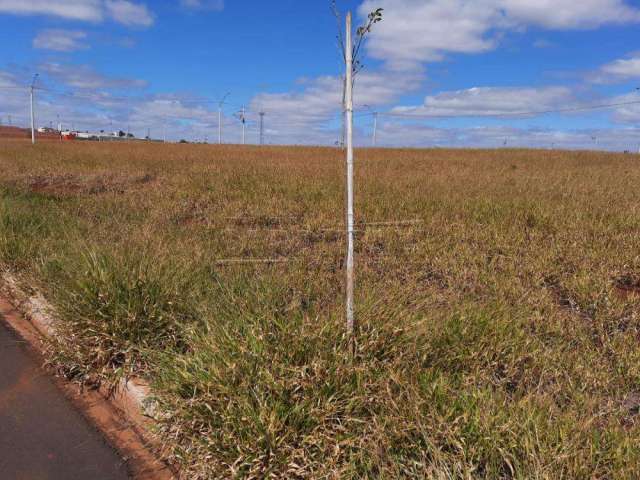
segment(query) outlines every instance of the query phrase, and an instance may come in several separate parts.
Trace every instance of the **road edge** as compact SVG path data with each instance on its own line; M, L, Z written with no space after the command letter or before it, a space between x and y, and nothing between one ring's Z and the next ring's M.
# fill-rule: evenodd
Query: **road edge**
M103 386L96 390L82 389L76 384L54 376L53 381L90 422L103 434L105 438L126 460L133 478L137 480L174 480L178 477L171 467L157 457L154 452L161 447L160 439L151 432L153 409L148 385L138 379L121 380L117 388L113 389ZM0 270L0 314L11 329L26 341L29 346L39 357L44 358L44 340L56 336L54 309L40 293L34 292L28 293L23 290L14 276L6 270Z

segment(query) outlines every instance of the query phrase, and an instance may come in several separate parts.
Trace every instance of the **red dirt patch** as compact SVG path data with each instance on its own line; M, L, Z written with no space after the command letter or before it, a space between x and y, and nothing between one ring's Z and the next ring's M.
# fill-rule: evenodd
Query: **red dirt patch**
M31 130L23 128L10 126L0 126L0 139L24 139L31 138ZM36 132L36 139L45 140L59 140L59 134L55 133L42 133Z
M614 291L617 297L623 300L627 300L640 299L640 277L628 274L619 277L614 280Z
M22 183L29 191L40 194L55 197L68 197L82 195L95 195L105 193L115 193L122 194L128 189L133 186L138 186L147 184L155 180L155 176L148 174L131 177L127 176L105 175L88 175L84 176L69 174L63 175L39 175L27 177Z

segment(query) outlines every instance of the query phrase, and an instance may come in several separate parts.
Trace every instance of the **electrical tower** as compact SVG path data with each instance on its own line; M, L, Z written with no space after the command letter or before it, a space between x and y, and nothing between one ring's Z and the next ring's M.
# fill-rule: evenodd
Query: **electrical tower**
M36 73L33 78L30 88L30 102L31 124L31 134L32 144L35 144L36 140L35 129L35 124L34 101L34 96L35 84L39 75L40 74Z

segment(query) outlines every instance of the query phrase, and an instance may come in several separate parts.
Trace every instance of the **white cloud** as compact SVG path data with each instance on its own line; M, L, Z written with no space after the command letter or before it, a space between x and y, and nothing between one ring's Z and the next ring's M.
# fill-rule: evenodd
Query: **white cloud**
M307 80L302 84L306 87L301 92L275 93L265 93L257 95L251 102L255 109L262 108L272 112L276 111L295 119L321 117L338 113L341 109L342 95L342 86L339 77L325 76L314 79ZM370 72L364 71L357 76L354 91L354 100L357 105L366 105L374 106L387 104L396 100L407 90L414 90L420 83L423 76L419 73L407 74L395 77L391 72Z
M480 126L460 128L441 128L419 123L408 123L395 120L381 120L378 126L378 144L382 146L409 147L443 147L464 148L468 147L487 148L521 148L596 149L624 151L622 150L637 151L640 143L640 129L635 128L615 129L580 129L568 130L549 128L534 128L510 126Z
M335 77L327 76L308 81L303 90L298 92L276 93L263 93L254 97L250 104L250 111L255 112L266 112L267 138L282 140L288 136L293 143L302 143L301 138L312 138L317 139L323 136L319 130L339 112L342 98L340 80ZM258 122L258 117L254 113L248 117L254 122ZM331 143L328 139L324 138L325 142Z
M384 8L383 21L375 26L368 45L371 55L386 62L396 68L406 68L412 64L438 60L448 53L478 53L493 49L498 45L500 37L506 32L533 26L549 29L578 29L595 28L603 25L640 22L640 10L628 5L621 0L404 0L365 0L357 11L364 18L368 12L379 7Z
M616 83L634 79L640 79L640 54L635 55L624 59L618 59L601 67L597 72L595 72L587 78L594 83Z
M87 65L70 65L51 62L40 65L40 69L49 76L68 87L85 90L113 89L134 88L143 88L149 84L143 80L111 77L98 73L91 67Z
M190 9L200 9L207 10L222 11L224 8L224 0L180 0L180 4L184 7Z
M85 32L81 31L77 31L57 29L48 29L42 31L34 38L33 43L34 48L65 52L69 52L74 51L88 49L89 45L84 42L87 36Z
M0 0L0 13L29 16L34 15L52 16L74 21L87 21L96 23L101 22L108 18L127 26L150 26L153 22L153 16L144 4L135 3L127 0Z
M13 88L18 86L14 76L8 72L0 71L0 87L8 88Z
M146 27L152 25L154 21L153 16L144 4L138 4L125 0L106 0L105 5L107 11L114 20L124 25L131 26L142 26Z
M265 111L270 135L283 141L288 138L297 143L305 143L304 138L324 139L321 143L333 143L337 138L338 131L329 125L339 123L342 99L342 87L340 78L329 76L303 81L304 88L300 91L283 93L263 93L254 97L250 105L252 112ZM387 71L375 72L362 71L356 78L354 93L354 101L357 108L367 104L372 108L397 101L402 94L419 86L423 76L421 72L408 72L399 76Z
M156 120L167 119L174 119L187 120L206 125L213 124L213 119L217 119L217 115L209 109L205 108L202 103L190 101L186 99L175 96L170 96L164 95L145 100L134 106L131 117L134 122L138 120L143 123L151 118Z
M410 107L397 107L392 111L409 115L444 116L486 116L515 115L527 112L537 112L565 107L577 104L569 88L553 86L555 87L527 88L497 87L479 87L462 90L443 92L433 96L426 96L423 105Z
M613 120L618 123L637 125L640 123L640 92L635 91L628 94L615 97L611 99L611 103L620 104L614 111L613 116Z
M98 22L103 19L102 1L98 0L58 0L54 1L48 0L0 0L0 13L6 13L20 15L43 15L60 17L72 20L76 20Z
M366 0L359 9L361 16L378 7L384 8L383 20L375 26L368 43L368 51L376 58L384 60L395 66L403 66L409 63L439 60L445 52L474 53L490 50L496 46L496 39L489 36L489 30L496 21L494 9L487 8L486 2L479 0L472 1L458 0L431 0L427 1L413 0Z
M529 25L533 25L550 29L580 29L595 28L607 24L622 24L640 21L640 11L636 8L626 4L624 0L496 0L488 3L494 3L497 8L502 8L507 17L517 22Z

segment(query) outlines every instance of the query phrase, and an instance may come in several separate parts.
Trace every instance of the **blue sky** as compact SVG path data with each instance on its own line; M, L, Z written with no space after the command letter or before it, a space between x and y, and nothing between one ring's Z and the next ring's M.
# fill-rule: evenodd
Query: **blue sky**
M224 107L224 140L238 143L241 129L237 113L245 105L249 140L257 140L257 111L266 111L266 134L268 143L334 144L339 137L341 59L335 42L336 24L326 0L242 0L181 0L173 1L99 0L0 0L0 30L5 40L0 48L0 119L24 126L28 120L27 87L34 72L40 73L37 107L39 126L60 121L65 127L86 130L128 128L140 137L150 130L153 137L212 141L218 137L217 100L227 92L231 92ZM637 150L640 144L640 94L640 49L637 32L640 22L640 2L628 0L344 0L337 3L341 11L352 10L359 22L374 7L384 7L384 19L374 30L364 51L366 68L358 75L355 93L357 142L364 146L371 142L373 111L379 112L378 143L391 146L524 146ZM520 115L515 114L569 108L576 112ZM606 109L588 110L592 105L624 104Z

